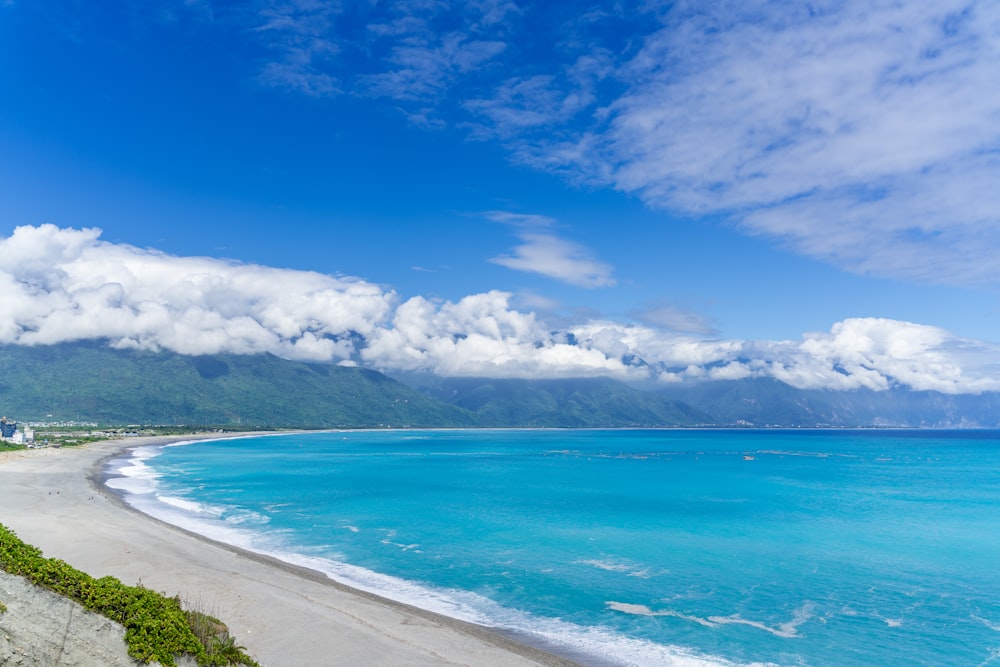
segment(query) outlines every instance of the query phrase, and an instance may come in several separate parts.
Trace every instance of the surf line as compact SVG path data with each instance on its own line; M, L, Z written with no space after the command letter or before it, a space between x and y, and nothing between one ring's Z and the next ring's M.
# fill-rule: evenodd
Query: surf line
M812 617L813 604L808 601L795 610L791 621L783 623L776 628L757 621L742 618L738 615L701 617L683 614L672 610L654 610L645 605L611 601L606 601L607 607L612 610L634 615L665 617L673 617L697 623L707 627L717 627L721 625L732 624L746 625L762 630L779 637L788 638L800 637L797 631L798 627L807 621Z

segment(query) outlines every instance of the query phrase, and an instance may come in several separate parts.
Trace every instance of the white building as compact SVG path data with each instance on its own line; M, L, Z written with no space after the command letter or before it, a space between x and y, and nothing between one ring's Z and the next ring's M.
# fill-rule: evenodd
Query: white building
M29 427L23 427L23 429L15 431L12 436L8 440L12 443L18 445L28 445L34 443L34 431Z

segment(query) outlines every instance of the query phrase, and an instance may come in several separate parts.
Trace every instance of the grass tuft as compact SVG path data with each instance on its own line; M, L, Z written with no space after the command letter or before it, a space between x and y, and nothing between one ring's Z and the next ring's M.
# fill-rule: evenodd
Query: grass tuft
M245 665L252 666L257 665L245 654L246 648L237 644L235 638L230 635L228 627L221 621L213 616L198 610L187 609L185 612L189 626L196 637L205 648L208 656L207 664L224 666L231 665Z

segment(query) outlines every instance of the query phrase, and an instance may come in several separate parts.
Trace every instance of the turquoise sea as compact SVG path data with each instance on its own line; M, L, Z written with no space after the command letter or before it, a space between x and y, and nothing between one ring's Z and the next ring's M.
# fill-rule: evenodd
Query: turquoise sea
M1000 431L550 430L390 431L329 432L245 438L140 449L109 463L109 484L140 510L216 539L311 567L348 584L435 611L510 631L524 640L596 665L978 666L1000 663Z

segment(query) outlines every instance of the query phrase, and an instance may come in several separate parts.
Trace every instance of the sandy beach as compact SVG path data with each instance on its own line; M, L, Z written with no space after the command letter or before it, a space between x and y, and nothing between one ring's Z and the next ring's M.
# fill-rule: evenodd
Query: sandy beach
M60 558L95 577L113 575L126 584L137 584L179 597L189 605L217 616L228 623L233 637L265 666L346 665L488 665L492 666L571 665L575 663L509 639L490 630L403 605L340 585L320 574L210 541L148 517L126 507L118 498L100 486L100 462L125 448L192 438L170 438L139 438L102 442L74 448L0 452L0 522L10 527L25 541L41 548L46 556Z

